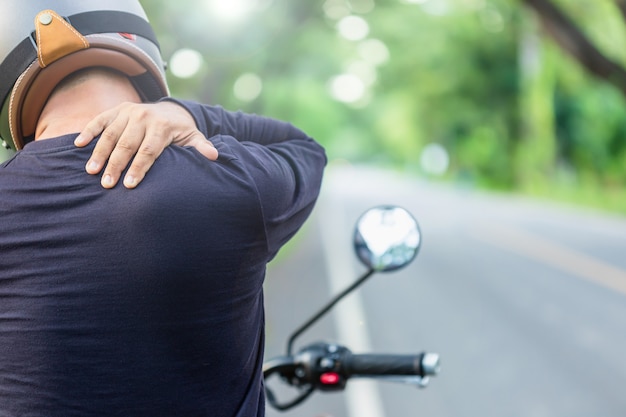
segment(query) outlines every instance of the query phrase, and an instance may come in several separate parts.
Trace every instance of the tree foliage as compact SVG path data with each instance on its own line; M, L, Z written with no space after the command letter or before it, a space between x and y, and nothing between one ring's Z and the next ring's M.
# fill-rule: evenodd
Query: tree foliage
M198 51L204 60L194 77L181 79L170 73L170 84L175 95L290 120L324 143L331 159L384 164L400 169L498 189L527 191L549 195L586 195L592 202L626 210L626 109L626 75L623 49L616 39L624 39L626 0L324 0L305 2L278 0L180 0L175 2L152 0L143 3L161 39L163 56L170 61L182 47ZM433 143L448 151L450 163L437 172L425 169L423 150ZM247 15L219 14L219 5L250 6ZM242 79L256 79L263 88L257 97L236 92L252 90Z

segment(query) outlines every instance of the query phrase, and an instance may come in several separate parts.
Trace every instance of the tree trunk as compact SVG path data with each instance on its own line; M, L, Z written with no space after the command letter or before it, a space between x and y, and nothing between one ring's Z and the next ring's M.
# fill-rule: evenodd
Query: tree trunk
M552 36L559 46L579 61L581 65L594 75L609 82L617 88L626 96L626 69L603 54L571 19L549 0L520 0L534 10L538 15L546 32ZM615 0L622 13L626 16L626 0Z

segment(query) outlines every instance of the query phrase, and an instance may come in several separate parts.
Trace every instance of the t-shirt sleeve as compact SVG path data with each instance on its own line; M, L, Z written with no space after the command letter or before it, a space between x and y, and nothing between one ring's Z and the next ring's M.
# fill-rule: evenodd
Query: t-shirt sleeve
M277 253L281 246L293 236L311 213L320 191L323 171L327 161L324 149L304 132L287 122L261 116L239 112L229 112L218 106L209 106L186 101L175 101L187 109L195 119L198 129L209 138L219 135L235 149L237 158L256 186L265 226L268 250L271 259Z
M218 135L231 136L242 142L252 142L264 145L297 139L310 138L306 133L287 122L253 114L246 113L239 111L228 111L220 106L205 105L190 101L173 99L169 97L164 99L178 104L185 108L193 117L199 130L209 138Z

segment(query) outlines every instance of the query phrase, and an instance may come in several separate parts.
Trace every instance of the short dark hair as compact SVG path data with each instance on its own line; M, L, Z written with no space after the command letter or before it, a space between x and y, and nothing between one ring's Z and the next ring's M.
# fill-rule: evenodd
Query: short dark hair
M77 71L64 78L55 88L51 95L57 92L77 87L95 75L103 75L117 78L122 77L128 79L127 76L119 71L105 67L91 67Z

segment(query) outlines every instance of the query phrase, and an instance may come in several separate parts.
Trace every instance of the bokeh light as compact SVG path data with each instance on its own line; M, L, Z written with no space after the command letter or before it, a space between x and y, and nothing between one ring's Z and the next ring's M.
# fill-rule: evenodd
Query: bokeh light
M330 19L335 20L339 20L351 14L351 12L347 4L344 0L326 0L323 6L323 10L325 15Z
M345 17L340 20L337 26L337 29L340 35L346 39L353 41L359 41L365 39L369 33L370 30L369 25L366 20L358 16L351 15Z
M429 175L436 176L440 176L446 173L449 167L450 159L448 152L441 144L435 143L431 143L424 147L421 153L420 162L423 172Z
M253 101L258 98L262 91L263 87L263 83L261 79L258 75L251 73L246 73L239 77L236 81L233 88L234 94L238 99L245 102L249 102Z
M389 50L385 44L381 41L377 39L367 39L360 43L358 47L358 51L361 57L368 62L375 66L381 65L387 62L390 58L390 54Z
M357 60L359 61L354 61L347 66L347 73L354 75L361 79L366 86L370 86L374 84L378 78L378 75L375 67L371 63L361 60Z
M338 101L346 103L356 103L364 97L366 92L366 86L363 80L355 74L341 74L330 80L330 89L332 97Z
M206 0L208 9L211 14L219 20L231 22L243 21L253 13L266 9L272 4L272 0Z
M184 48L175 52L170 59L169 64L169 68L174 76L185 79L195 76L200 70L204 62L202 55L197 51L192 49Z

